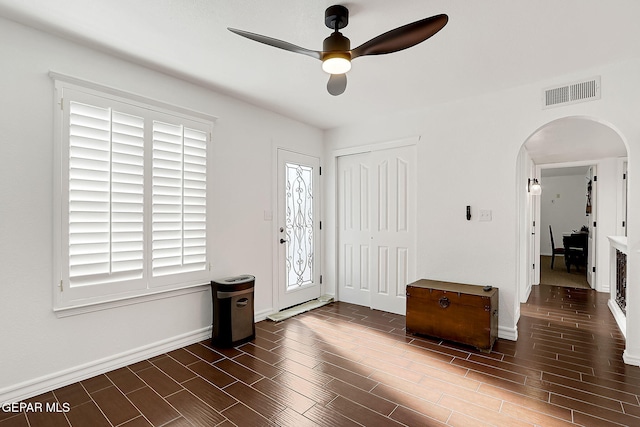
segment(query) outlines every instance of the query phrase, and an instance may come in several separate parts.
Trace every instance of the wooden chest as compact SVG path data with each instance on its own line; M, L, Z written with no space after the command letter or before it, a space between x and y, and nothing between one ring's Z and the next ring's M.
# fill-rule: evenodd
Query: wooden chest
M453 283L423 279L407 285L406 291L406 329L408 333L426 335L472 346L484 352L490 352L497 337L498 327L498 301L499 293L497 288L488 289L482 286Z

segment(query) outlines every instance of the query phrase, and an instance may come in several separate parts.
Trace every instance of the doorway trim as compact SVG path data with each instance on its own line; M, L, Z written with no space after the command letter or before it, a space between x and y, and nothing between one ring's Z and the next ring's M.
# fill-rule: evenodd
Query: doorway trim
M557 163L535 164L536 176L541 177L542 170L577 167L592 167L597 168L599 160L585 160L581 161ZM535 270L536 284L540 284L540 268L541 246L541 239L543 234L543 230L535 234L535 251L532 262L535 262ZM593 259L596 259L597 249L597 245L598 227L590 227L593 231L592 236L588 236L593 240L593 250L588 256ZM534 204L534 217L537 227L542 224L541 211L541 203ZM596 196L592 209L595 215L589 218L588 222L592 223L593 219L597 217L599 202L599 198ZM590 283L591 289L598 290L597 276L593 273L592 278L593 283ZM589 262L586 268L590 268L594 266Z
M334 150L332 153L332 158L334 162L337 162L337 158L342 156L355 154L359 154L374 151L379 151L387 149L398 148L406 146L417 145L421 138L422 137L418 135L405 138L383 142L369 144Z

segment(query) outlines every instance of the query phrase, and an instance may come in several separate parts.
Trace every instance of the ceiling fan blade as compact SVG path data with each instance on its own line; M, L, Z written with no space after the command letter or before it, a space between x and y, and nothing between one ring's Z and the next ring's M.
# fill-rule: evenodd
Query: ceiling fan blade
M327 89L330 94L334 96L340 95L345 91L347 83L347 79L346 74L331 74L329 80L327 84Z
M249 39L271 46L285 50L309 56L319 60L321 59L321 52L306 49L284 41L269 37L245 31L232 28L228 28L229 31Z
M405 25L389 31L370 40L352 50L352 59L360 56L385 54L399 51L413 46L427 39L435 34L443 28L448 23L448 16L445 14L440 14Z

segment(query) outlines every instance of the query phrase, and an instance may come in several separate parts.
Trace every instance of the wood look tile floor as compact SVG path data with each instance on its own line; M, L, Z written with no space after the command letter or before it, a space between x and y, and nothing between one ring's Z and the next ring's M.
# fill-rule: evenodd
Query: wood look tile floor
M434 339L405 335L404 317L338 302L278 323L263 321L256 324L257 336L253 342L225 350L211 348L208 342L197 343L33 398L29 402L54 402L71 407L68 412L7 414L0 412L0 427L31 426L260 426L571 426L640 426L640 368L623 364L624 340L607 307L607 296L590 290L543 285L535 287L527 303L522 305L518 342L499 340L490 354Z

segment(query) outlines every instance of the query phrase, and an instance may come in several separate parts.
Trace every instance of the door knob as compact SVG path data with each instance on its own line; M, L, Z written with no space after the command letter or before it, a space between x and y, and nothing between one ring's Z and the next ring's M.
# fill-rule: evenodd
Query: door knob
M283 244L287 242L287 240L281 238L280 240L280 244Z

